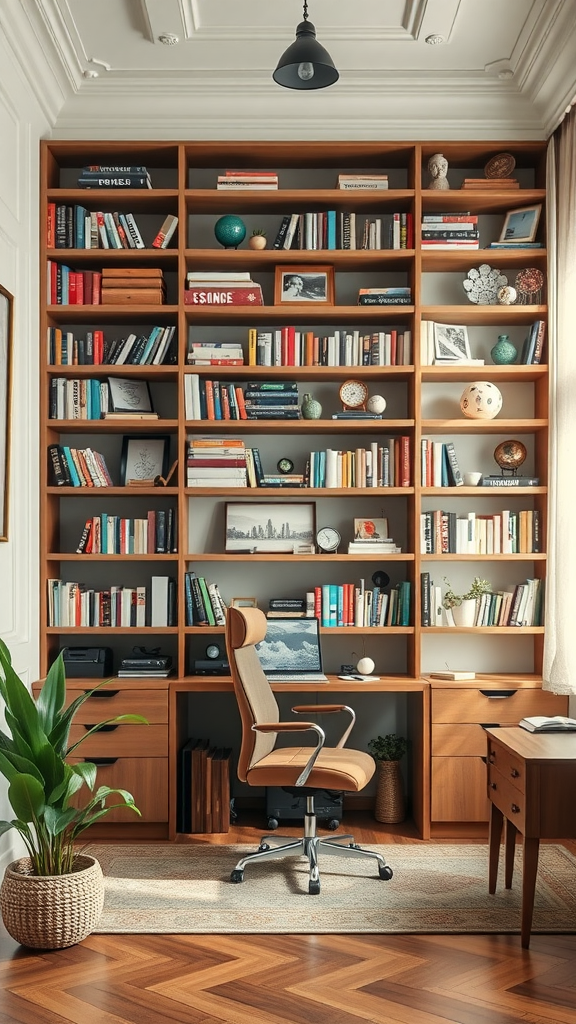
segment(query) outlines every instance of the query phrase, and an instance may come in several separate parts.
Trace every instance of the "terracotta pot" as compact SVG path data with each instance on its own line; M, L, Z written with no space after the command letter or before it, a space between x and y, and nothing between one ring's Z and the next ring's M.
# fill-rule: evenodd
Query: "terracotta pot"
M249 238L248 245L252 250L261 250L265 248L267 243L266 237L262 235L254 235Z

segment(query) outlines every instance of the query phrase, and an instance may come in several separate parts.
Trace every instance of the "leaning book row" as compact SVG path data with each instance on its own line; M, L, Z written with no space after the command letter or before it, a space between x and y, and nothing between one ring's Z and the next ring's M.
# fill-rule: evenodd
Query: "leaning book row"
M179 784L178 788L177 831L181 833L228 833L230 824L230 766L231 748L211 746L208 740L195 739L191 738L183 745L179 752Z
M102 455L90 448L79 449L57 444L48 445L48 474L50 486L97 487L113 486L113 482Z
M106 340L102 330L97 329L86 332L85 338L74 337L74 331L64 331L59 328L49 327L47 333L47 356L49 365L158 365L176 362L175 337L176 326L166 327L154 326L148 334L131 333L125 337Z
M126 518L111 514L105 513L87 519L76 549L78 554L104 554L135 555L175 553L177 549L176 509L171 508L167 510L149 510L145 518Z
M218 587L216 583L210 583L203 577L197 575L194 571L185 572L185 594L186 626L213 626L225 624L227 608L223 600Z
M499 627L513 626L517 627L542 626L544 619L544 580L531 578L504 590L484 593L476 599L466 624L470 626ZM442 588L431 579L429 572L422 572L421 577L421 623L423 627L456 626L455 613L452 607L445 606L442 594Z
M95 590L82 583L51 579L47 579L48 627L67 628L73 627L162 628L177 625L177 584L175 579L167 576L152 576L150 586L127 587L114 585L105 590Z
M145 249L145 244L136 221L132 213L90 211L79 205L69 205L49 203L47 210L47 248L104 249Z
M329 628L341 626L364 627L408 626L410 621L411 585L409 581L402 581L392 588L389 593L379 588L365 588L365 580L360 580L359 584L347 583L340 585L327 584L314 587L314 612L322 627Z
M422 513L420 517L420 554L527 554L540 552L541 523L539 510L504 511L489 515L481 515L475 512L459 515L454 512L435 510Z

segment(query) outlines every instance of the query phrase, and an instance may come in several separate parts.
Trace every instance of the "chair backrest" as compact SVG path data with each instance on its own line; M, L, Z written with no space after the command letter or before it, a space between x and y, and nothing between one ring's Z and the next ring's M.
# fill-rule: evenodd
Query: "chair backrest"
M227 654L242 723L242 739L237 772L240 780L246 781L248 769L271 751L275 745L277 733L262 734L252 730L251 725L264 722L273 723L280 721L278 705L261 665L255 647L266 636L267 620L261 609L249 607L243 608L230 607L227 612L226 631Z

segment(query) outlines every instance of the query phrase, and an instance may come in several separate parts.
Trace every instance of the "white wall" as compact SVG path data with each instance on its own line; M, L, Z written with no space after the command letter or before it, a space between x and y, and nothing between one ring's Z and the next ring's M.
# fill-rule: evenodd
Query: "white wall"
M11 427L11 467L9 489L8 541L0 544L0 635L11 651L15 668L29 685L38 671L38 558L38 192L38 143L48 126L11 47L5 19L1 19L0 31L0 283L14 295L13 374ZM16 846L16 833L11 832L0 839L0 878L6 863L21 849ZM10 818L4 780L0 778L0 819Z

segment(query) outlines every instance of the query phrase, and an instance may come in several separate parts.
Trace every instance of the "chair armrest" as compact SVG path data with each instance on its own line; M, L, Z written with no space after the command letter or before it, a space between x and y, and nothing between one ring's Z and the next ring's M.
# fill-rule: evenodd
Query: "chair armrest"
M347 705L334 705L304 705L291 707L293 712L299 714L308 712L321 713L330 713L344 711L350 714L351 720L349 725L336 745L337 748L343 748L351 732L356 720L355 711Z
M277 732L306 731L311 730L316 732L318 736L318 743L314 750L305 767L295 782L296 787L304 787L318 756L325 743L325 734L321 727L314 723L306 722L278 722L276 723L261 723L252 725L252 731L267 733L272 732Z

